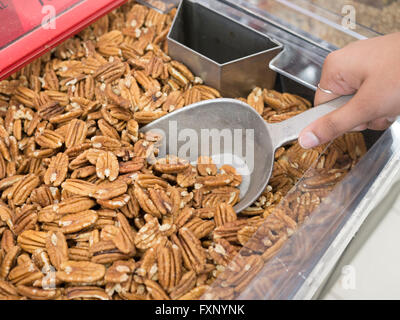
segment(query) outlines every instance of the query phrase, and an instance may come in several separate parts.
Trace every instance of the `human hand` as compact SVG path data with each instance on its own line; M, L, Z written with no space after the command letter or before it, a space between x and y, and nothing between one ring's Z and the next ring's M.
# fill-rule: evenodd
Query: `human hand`
M389 35L355 42L328 55L323 67L320 83L321 88L331 90L334 94L325 93L321 90L317 90L314 103L318 105L343 95L356 94L348 103L311 124L300 133L299 142L303 148L311 148L334 139L349 131L359 131L367 129L383 130L390 126L400 113L400 32Z

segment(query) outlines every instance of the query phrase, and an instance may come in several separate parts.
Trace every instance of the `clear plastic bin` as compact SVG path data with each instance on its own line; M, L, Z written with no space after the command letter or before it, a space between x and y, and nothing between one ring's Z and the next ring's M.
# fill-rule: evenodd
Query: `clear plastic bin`
M249 252L245 249L239 254L206 294L202 298L209 299L220 298L228 288L238 291L237 299L308 299L312 298L331 271L348 244L372 209L387 192L400 168L399 162L400 150L400 123L396 122L384 132L367 131L363 133L369 149L366 155L336 187L319 207L314 210L307 221L286 241L276 254L266 259L249 260ZM248 25L260 32L264 33L283 44L285 50L269 66L278 73L277 88L286 91L300 94L311 99L318 83L323 62L328 53L356 40L378 36L380 33L359 24L354 31L342 27L342 16L305 0L263 0L247 1L237 0L213 1L197 0L200 2L222 12L231 18ZM234 283L232 271L237 268L237 277L245 280L241 283ZM262 226L250 240L259 241ZM297 185L289 192L288 196L303 184L301 178ZM252 275L242 277L243 268Z
M396 122L393 126L382 133L368 131L364 132L369 150L363 158L335 188L322 204L313 211L309 219L294 232L274 255L256 259L254 266L248 262L248 252L242 256L237 256L231 264L232 267L243 266L238 272L249 271L249 276L241 283L230 283L221 275L203 298L218 298L218 293L230 287L234 290L239 286L237 299L307 299L312 297L329 273L373 206L378 202L391 184L391 180L400 169L400 123ZM271 62L270 68L278 73L276 88L281 90L299 94L311 100L320 77L322 63L329 52L352 41L375 36L380 34L359 24L355 30L349 30L342 27L341 22L342 17L319 7L306 0L256 0L252 1L238 0L196 0L223 13L230 18L257 30L282 43L284 47L284 51ZM293 191L301 185L303 179L299 180ZM258 231L255 236L251 241L256 239Z

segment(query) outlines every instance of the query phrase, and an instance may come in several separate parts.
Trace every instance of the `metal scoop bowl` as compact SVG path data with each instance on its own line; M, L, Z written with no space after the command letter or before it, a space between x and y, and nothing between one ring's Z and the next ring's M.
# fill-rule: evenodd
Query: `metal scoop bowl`
M220 99L203 101L178 110L150 123L140 130L144 133L152 132L162 136L160 152L157 157L165 157L168 153L188 160L195 165L199 156L210 156L217 165L230 164L242 175L243 179L240 189L240 202L234 207L235 211L239 212L251 205L266 188L272 172L274 161L274 156L276 149L289 142L297 139L301 130L314 121L350 101L351 96L344 96L311 109L280 123L269 124L250 106L238 100L230 99Z

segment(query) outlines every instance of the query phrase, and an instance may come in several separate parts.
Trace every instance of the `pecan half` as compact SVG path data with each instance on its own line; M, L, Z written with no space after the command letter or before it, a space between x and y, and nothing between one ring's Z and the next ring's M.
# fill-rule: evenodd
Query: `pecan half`
M84 121L76 119L74 119L69 122L67 129L65 140L65 144L67 148L70 148L79 145L83 143L86 137L88 130L86 123Z
M109 152L102 152L97 159L96 164L96 173L99 178L104 180L105 179L109 179L110 181L114 181L118 177L119 171L119 165L117 157L111 152L107 151Z
M183 227L179 231L179 236L172 236L172 240L180 249L182 253L183 261L186 268L193 270L198 274L204 271L206 266L206 255L204 249L202 248L200 240L188 229Z
M103 265L85 261L68 261L60 264L60 270L56 272L56 276L59 280L70 283L94 283L100 280L104 277L106 269Z
M62 232L54 232L52 231L48 233L46 241L46 249L52 264L58 270L60 269L60 265L68 260L68 247L65 236Z
M74 233L90 227L94 225L98 218L98 214L93 210L87 210L80 212L66 215L59 219L58 223L60 227L61 232L66 233Z
M44 176L44 181L47 185L60 186L61 184L65 179L67 175L69 162L68 157L65 153L59 153L54 157L52 157L50 164Z

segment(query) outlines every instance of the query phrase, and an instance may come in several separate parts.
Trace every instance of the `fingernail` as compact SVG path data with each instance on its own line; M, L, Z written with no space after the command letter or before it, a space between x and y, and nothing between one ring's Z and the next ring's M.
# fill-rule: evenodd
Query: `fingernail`
M363 124L364 125L360 125L354 128L352 131L363 131L367 129L367 126Z
M309 131L304 133L299 137L299 143L302 148L307 149L315 147L319 145L320 143L318 138L313 132Z

